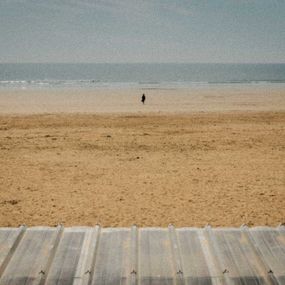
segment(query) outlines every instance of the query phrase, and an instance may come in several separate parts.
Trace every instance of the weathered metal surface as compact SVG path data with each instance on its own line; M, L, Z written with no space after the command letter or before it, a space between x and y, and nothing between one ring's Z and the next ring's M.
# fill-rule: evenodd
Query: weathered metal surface
M130 229L102 229L98 243L98 247L96 255L96 259L92 269L92 285L101 284L127 284L127 280L130 275L129 267L130 253Z
M263 227L249 228L245 227L237 228L182 228L176 229L172 226L165 228L121 228L79 227L65 228L61 226L55 228L48 227L16 228L0 228L0 285L26 285L30 284L49 285L55 284L66 285L130 285L166 285L170 284L201 285L222 285L226 284L235 285L261 285L268 284L285 285L285 230L283 226L276 228Z
M259 251L260 255L263 259L266 264L268 272L272 272L277 279L280 284L285 284L285 231L280 228L275 230L269 228L263 227L255 228L250 231L250 234L253 238L253 242L255 246Z
M244 228L238 229L235 228L231 229L217 229L209 230L208 233L213 245L213 255L217 256L222 267L222 271L225 277L233 284L247 285L248 284L276 284L275 280L269 275L266 266L253 244L252 244L247 232Z
M211 285L212 283L219 284L225 284L225 280L217 263L211 254L210 249L210 244L208 238L204 234L204 230L200 229L188 228L173 230L174 235L176 231L176 233L178 244L178 251L181 258L182 263L181 270L183 272L183 276L185 280L184 284L196 284Z
M47 267L49 260L50 253L56 242L57 230L56 228L30 228L26 230L13 254L2 275L0 281L1 285L11 284L15 285L32 284L40 284Z

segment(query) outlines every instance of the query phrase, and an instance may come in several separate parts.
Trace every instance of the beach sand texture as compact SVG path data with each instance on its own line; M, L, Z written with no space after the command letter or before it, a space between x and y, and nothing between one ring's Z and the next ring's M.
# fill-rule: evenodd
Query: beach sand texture
M182 113L205 112L260 111L285 111L285 86L277 87L270 86L252 86L226 85L217 87L214 86L179 89L34 89L36 90L6 89L0 90L0 114L31 114L54 113L132 113L138 114L141 113ZM140 101L142 93L146 93L146 104L142 105Z
M285 110L262 112L231 112L157 115L147 114L111 114L107 115L89 114L0 115L0 226L17 226L23 223L30 225L55 225L63 222L66 226L102 224L104 226L129 226L135 223L139 226L166 226L171 223L178 227L189 226L203 226L208 223L214 226L239 226L244 223L251 225L276 225L285 220Z

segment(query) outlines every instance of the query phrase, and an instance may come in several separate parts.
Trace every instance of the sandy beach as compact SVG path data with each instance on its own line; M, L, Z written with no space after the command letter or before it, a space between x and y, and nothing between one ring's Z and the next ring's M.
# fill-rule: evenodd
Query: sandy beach
M95 114L131 113L140 114L142 113L167 114L207 112L228 112L261 111L281 111L285 110L285 84L267 85L234 85L216 86L171 89L139 89L135 88L123 89L47 89L0 89L0 114L27 114L60 113L84 113ZM142 93L146 93L146 104L142 105L140 101Z
M0 91L0 226L17 226L24 223L28 225L55 225L62 222L67 226L100 224L104 226L167 226L170 222L177 226L203 226L208 223L214 226L267 225L275 226L285 221L285 89L258 88L254 89L222 88L223 89L183 90L120 90L52 91L10 90ZM146 106L140 104L139 97L143 91L147 96Z

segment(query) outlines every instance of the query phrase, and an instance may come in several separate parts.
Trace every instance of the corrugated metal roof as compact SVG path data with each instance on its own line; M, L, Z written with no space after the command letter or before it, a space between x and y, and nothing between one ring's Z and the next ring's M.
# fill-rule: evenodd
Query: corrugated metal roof
M190 284L198 285L223 284L245 285L264 284L285 284L285 227L281 226L277 228L261 227L249 228L245 227L237 228L180 228L176 229L172 226L165 228L123 228L77 227L65 228L61 225L56 228L46 227L37 227L27 228L23 226L19 228L0 228L0 285L47 284L99 285L136 284Z

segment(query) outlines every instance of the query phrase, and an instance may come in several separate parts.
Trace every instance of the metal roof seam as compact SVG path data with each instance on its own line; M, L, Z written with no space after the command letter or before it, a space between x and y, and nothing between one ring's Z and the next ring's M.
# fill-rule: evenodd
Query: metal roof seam
M244 232L245 233L251 247L255 254L257 261L259 264L259 268L264 271L264 273L263 271L265 277L269 278L269 283L274 284L278 284L277 278L274 275L270 267L265 260L262 253L259 248L254 241L254 240L249 230L248 231L248 227L243 227L242 232Z
M81 285L85 284L86 285L90 277L91 271L91 266L93 255L94 250L96 245L94 241L96 241L97 237L97 230L99 230L95 227L93 228L87 228L85 229L85 233L82 245L80 251L80 257L77 264L75 274L73 277L73 285Z
M138 232L137 225L136 227L135 225L131 227L131 246L130 253L131 257L130 264L130 285L137 285L138 283Z
M256 252L259 257L262 261L264 268L265 266L265 270L267 273L270 269L270 266L266 263L263 257L263 255L261 251L258 246L254 240L254 239L251 233L248 229L247 227L245 228L244 229L244 230L247 234L247 236L252 247Z
M141 232L139 228L138 227L137 236L137 243L138 241L137 246L137 270L138 270L136 278L137 278L137 284L140 284L141 276L140 265L141 256L140 247L139 240L140 242Z
M99 246L101 230L101 226L99 225L98 225L94 228L97 228L96 243L95 247L91 264L91 269L89 275L89 279L87 284L90 285L91 285L94 277L96 261Z
M170 239L172 252L174 264L175 266L175 274L179 274L183 275L183 268L181 255L180 251L179 242L177 237L177 233L175 227L171 225L168 226L169 233L169 237Z
M205 259L205 263L207 264L207 268L209 276L211 276L211 278L222 278L219 276L217 276L216 271L218 271L217 268L217 259L214 258L212 250L210 248L207 237L202 231L203 230L199 230L198 233L198 237L201 244L201 248L203 255Z
M0 267L0 280L1 282L1 278L13 255L16 251L17 248L21 241L22 240L27 228L26 225L23 225L19 227L19 233L9 251L5 259Z
M39 283L39 285L44 285L46 282L48 275L50 269L57 250L59 244L64 231L64 226L60 224L57 227L57 231L52 249L47 262L46 267L45 269L40 269L42 270L38 273L41 274L41 279Z
M168 227L168 231L171 247L172 258L174 269L174 278L172 279L176 280L176 283L180 285L181 284L185 284L183 267L182 265L182 261L179 244L177 237L177 233L175 228L173 225L169 225Z
M216 239L213 234L212 227L208 225L207 225L204 230L205 230L205 236L211 246L209 246L211 254L211 256L216 260L215 264L216 263L217 268L221 274L220 277L224 278L226 284L231 284L231 282L228 274L230 273L228 269L226 268L224 263L222 261L219 250L218 251Z

